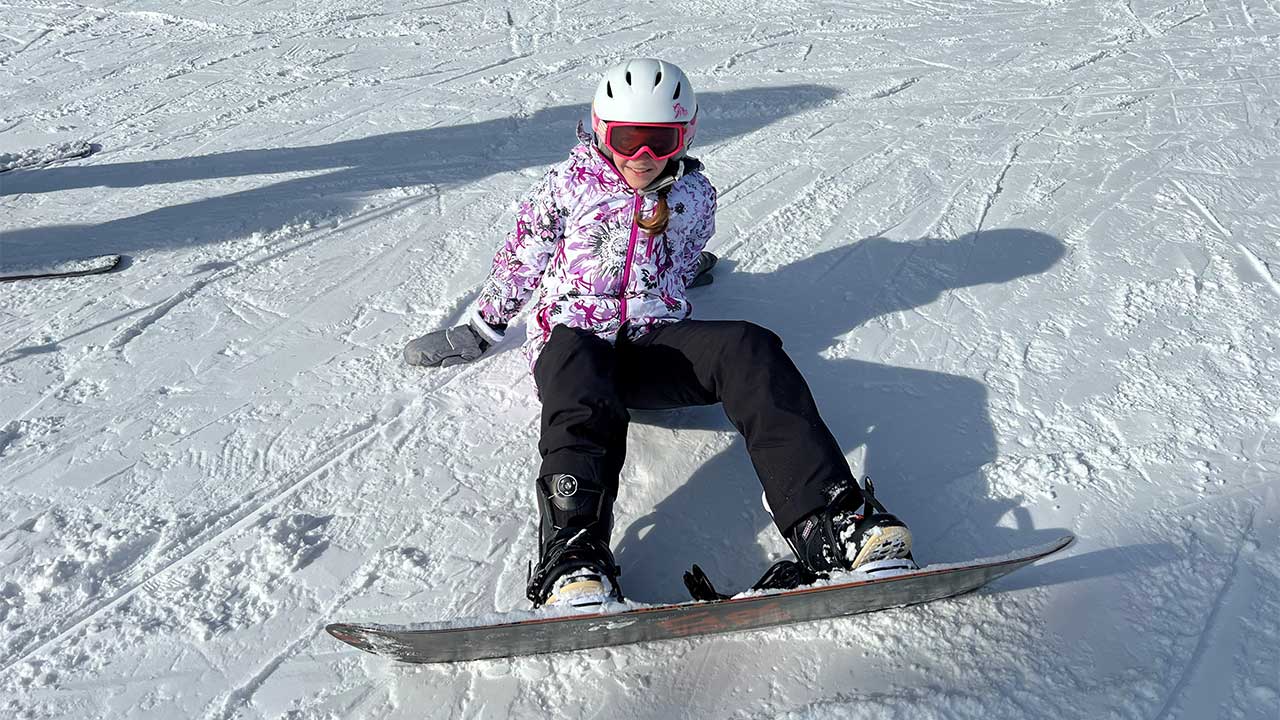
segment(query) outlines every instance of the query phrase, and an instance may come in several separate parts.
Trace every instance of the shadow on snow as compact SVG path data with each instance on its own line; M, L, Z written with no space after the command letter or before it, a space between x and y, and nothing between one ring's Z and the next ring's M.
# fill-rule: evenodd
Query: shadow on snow
M315 146L242 150L188 158L95 165L70 165L18 171L0 178L0 195L43 193L90 187L133 188L207 180L293 173L306 175L100 223L26 228L0 233L0 265L23 265L49 260L111 253L126 255L153 250L210 244L272 231L297 222L344 216L361 208L369 194L392 188L434 186L437 192L498 174L545 166L562 160L576 140L572 130L588 111L585 104L546 108L529 115L385 134ZM839 95L836 90L814 84L701 93L702 120L697 140L699 145L716 143L753 132L783 118L822 105Z
M1031 230L1006 229L972 233L954 240L931 238L899 242L875 236L762 273L735 272L729 259L718 270L715 284L694 296L695 316L704 319L747 319L776 331L809 383L823 416L846 454L864 448L863 472L877 481L878 497L911 526L917 541L916 557L921 563L952 562L997 554L1059 537L1063 530L1035 529L1018 499L991 499L982 467L996 458L997 445L984 384L968 377L857 360L824 358L823 353L844 335L880 317L928 305L950 290L984 284L1001 283L1048 271L1065 253L1061 241ZM707 461L670 495L622 531L616 543L617 560L624 569L624 590L637 601L660 602L687 600L678 578L691 562L700 563L719 587L742 589L756 580L771 561L756 539L763 532L776 532L760 501L761 489L740 436L730 448ZM633 421L671 428L733 430L717 406L665 412L634 411ZM1002 527L1001 519L1011 513L1016 529ZM625 469L619 493L625 503L627 476ZM661 457L645 459L660 469ZM962 333L960 326L938 331Z
M732 259L723 260L715 285L695 296L699 319L748 319L777 331L810 384L825 419L846 452L864 448L864 472L877 479L880 497L912 526L921 562L957 561L1044 541L1061 534L1061 530L1035 530L1018 500L991 500L981 468L996 458L996 443L984 384L967 377L856 360L824 358L822 353L842 336L879 317L927 305L952 289L1014 280L1049 270L1065 253L1055 238L1028 230L994 230L950 240L933 238L898 243L876 236L763 273L733 272ZM27 228L0 233L0 265L108 253L128 254L217 243L311 219L340 216L357 211L367 195L391 188L433 186L440 191L498 174L549 165L562 159L575 138L568 132L586 112L585 104L546 108L528 116L386 134L316 146L235 151L189 158L96 165L70 165L15 172L0 179L0 195L53 192L88 187L141 187L206 180L305 172L304 176L95 224ZM618 561L625 568L624 587L634 599L647 602L684 600L679 574L696 560L725 588L746 587L771 562L756 539L763 532L776 532L760 503L760 488L740 437L731 448L708 460L671 494L624 530L616 543ZM697 142L704 146L740 136L833 99L839 93L823 86L802 85L700 94L704 117ZM695 408L672 412L635 412L635 422L687 429L733 430L717 408ZM1000 520L1012 512L1017 529L1001 528ZM628 474L624 470L620 499L625 502Z

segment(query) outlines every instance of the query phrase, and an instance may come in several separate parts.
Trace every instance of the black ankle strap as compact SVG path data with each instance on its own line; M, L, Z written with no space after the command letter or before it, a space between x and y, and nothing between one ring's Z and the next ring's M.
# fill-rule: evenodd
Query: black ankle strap
M862 493L864 504L864 516L869 516L875 512L888 514L887 509L874 497L874 487L870 477L865 475L864 480L864 486Z

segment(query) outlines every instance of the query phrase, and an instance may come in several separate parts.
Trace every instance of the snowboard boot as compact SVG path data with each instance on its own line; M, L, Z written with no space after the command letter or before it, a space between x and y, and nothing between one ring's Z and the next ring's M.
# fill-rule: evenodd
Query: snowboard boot
M602 487L567 474L557 474L537 479L537 492L540 515L540 557L537 566L531 571L526 593L536 608L543 606L568 607L590 607L623 600L623 596L617 578L620 573L609 547L612 518L613 496Z
M867 478L861 492L856 485L840 488L826 506L806 516L783 534L798 561L784 559L777 562L750 588L752 592L795 589L828 579L831 571L854 571L873 576L894 574L917 569L911 554L911 534L905 524L889 513L875 497L872 482ZM733 596L718 592L701 568L695 565L684 576L684 582L694 601L711 601L728 599ZM767 496L761 494L764 507L772 515Z
M801 564L814 573L823 574L834 570L855 571L871 574L917 569L911 554L912 536L905 524L887 511L875 497L873 485L868 477L861 492L855 485L839 489L827 506L807 516L794 525L785 536Z

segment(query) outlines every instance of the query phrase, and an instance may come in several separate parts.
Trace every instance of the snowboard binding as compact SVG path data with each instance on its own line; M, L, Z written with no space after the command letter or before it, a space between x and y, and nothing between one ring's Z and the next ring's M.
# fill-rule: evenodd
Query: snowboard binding
M798 560L782 560L772 565L752 587L750 591L789 590L827 579L831 571L855 571L872 577L917 569L911 554L911 533L904 523L891 514L875 497L873 484L868 476L861 490L855 485L841 488L826 506L805 517L783 535ZM694 565L684 576L684 582L694 600L706 601L727 599L732 596L718 592L700 567Z
M567 474L556 474L540 478L537 482L539 508L541 517L539 533L540 557L536 567L530 567L526 594L536 609L545 605L585 607L623 601L623 595L617 579L621 572L615 562L608 543L612 522L612 496L601 487Z

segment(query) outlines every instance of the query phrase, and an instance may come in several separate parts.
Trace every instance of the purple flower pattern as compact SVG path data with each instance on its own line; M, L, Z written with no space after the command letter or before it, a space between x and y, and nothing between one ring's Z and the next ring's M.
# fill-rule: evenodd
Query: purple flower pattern
M475 310L491 325L505 325L536 295L524 349L531 368L556 325L586 329L613 343L621 332L633 339L659 326L684 319L692 313L685 291L696 270L698 256L715 230L716 190L701 172L687 172L670 187L667 203L672 210L666 232L655 237L635 226L636 194L580 128L579 143L566 160L550 168L518 205L514 227L495 255L489 277L481 289ZM655 192L640 196L641 216L649 218L658 199ZM630 264L626 261L634 227L636 235ZM619 327L624 302L626 327Z

